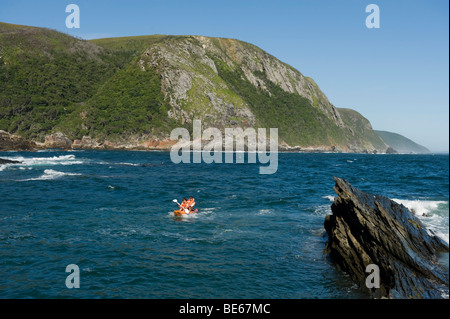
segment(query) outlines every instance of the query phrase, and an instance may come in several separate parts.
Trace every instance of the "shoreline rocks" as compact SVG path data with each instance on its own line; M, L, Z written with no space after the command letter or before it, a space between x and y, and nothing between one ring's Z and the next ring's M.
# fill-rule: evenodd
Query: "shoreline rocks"
M430 230L427 230L420 220L404 206L382 196L365 193L354 187L343 179L335 177L335 191L337 195L331 207L333 214L326 216L324 226L328 236L328 240L325 251L339 268L345 272L374 298L413 299L441 299L443 290L448 292L449 278L448 270L438 262L439 253L449 253L449 245ZM379 274L380 284L379 288L367 288L366 281L369 275L365 268L370 265L375 265L379 267Z
M15 135L14 135L2 130L0 130L0 151L18 151L20 150L31 151L37 148L37 144L33 142L25 139L25 138Z
M47 148L69 149L71 149L72 145L73 144L71 140L66 137L63 133L59 132L57 132L57 133L49 135L45 137L44 147Z
M117 141L111 141L105 140L101 142L89 136L83 136L81 140L79 139L72 140L62 133L58 132L45 136L45 142L31 141L19 136L0 130L0 151L30 151L46 149L77 150L75 149L96 150L129 150L152 151L170 151L171 147L178 142L169 138L146 137L130 137L129 140ZM281 140L278 148L278 152L291 153L355 153L376 154L377 152L373 150L361 149L361 150L348 147L341 147L334 145L329 146L325 145L320 145L304 147L300 146L290 146ZM193 150L193 145L192 141L187 141L185 146ZM202 147L211 142L206 140L202 140ZM393 153L392 150L387 149L385 153ZM225 151L222 141L220 147ZM245 144L245 151L249 146ZM267 151L269 151L269 145L267 145Z

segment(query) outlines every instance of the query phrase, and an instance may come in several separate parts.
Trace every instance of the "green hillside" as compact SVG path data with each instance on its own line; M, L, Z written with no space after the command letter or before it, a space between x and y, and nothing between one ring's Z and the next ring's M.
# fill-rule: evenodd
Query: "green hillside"
M86 103L100 88L102 84L110 78L130 60L130 56L109 52L86 41L79 40L55 31L40 28L16 27L0 22L0 129L21 135L28 138L42 138L77 108L79 104Z
M418 144L411 140L399 134L390 132L384 131L375 130L374 132L379 135L384 142L395 150L399 153L408 153L406 154L412 153L423 154L430 153L430 150L423 146Z

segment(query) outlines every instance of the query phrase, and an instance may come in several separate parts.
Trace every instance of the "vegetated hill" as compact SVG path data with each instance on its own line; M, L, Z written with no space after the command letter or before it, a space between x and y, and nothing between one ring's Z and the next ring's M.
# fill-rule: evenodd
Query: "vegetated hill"
M0 129L26 137L42 141L45 135L59 130L73 140L87 135L99 141L114 141L118 143L137 143L153 138L167 139L172 128L182 126L191 129L193 119L201 119L204 128L212 126L222 129L226 127L277 127L281 144L326 150L366 152L384 152L388 147L373 131L368 121L355 111L335 108L313 80L255 46L238 40L195 36L172 36L160 35L90 40L81 40L52 30L0 23Z
M100 87L129 61L131 57L118 53L111 53L96 45L52 30L30 27L16 26L0 23L0 128L11 133L16 133L28 138L42 139L45 135L51 132L66 116L71 114L81 104L85 103L98 91Z
M356 141L364 144L356 145L360 148L367 148L369 144L374 146L378 149L386 149L386 145L375 132L372 127L369 121L359 113L351 109L342 108L338 108L339 113L343 121L350 129L352 133L356 136L362 137Z
M399 153L408 153L423 154L432 153L427 148L423 146L418 144L411 140L399 134L390 132L384 131L375 130L374 132L379 135L384 142L392 148Z

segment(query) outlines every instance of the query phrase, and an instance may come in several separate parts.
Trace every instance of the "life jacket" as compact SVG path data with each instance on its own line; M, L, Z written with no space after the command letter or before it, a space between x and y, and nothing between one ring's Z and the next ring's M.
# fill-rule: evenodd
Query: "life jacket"
M188 202L189 206L194 206L195 204L195 200L194 199L190 199L186 202Z
M183 201L181 204L181 205L183 208L187 208L189 206L189 202L187 201Z

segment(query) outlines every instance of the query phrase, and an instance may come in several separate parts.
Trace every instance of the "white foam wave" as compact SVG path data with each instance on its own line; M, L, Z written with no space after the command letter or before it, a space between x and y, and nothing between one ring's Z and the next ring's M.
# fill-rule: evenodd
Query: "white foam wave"
M26 179L22 181L44 180L51 180L63 177L64 176L78 176L82 174L74 173L61 172L50 169L46 169L45 171L44 169L44 174L40 176L41 177Z
M199 212L191 214L189 214L175 215L174 212L169 212L168 215L172 217L175 217L180 218L185 220L190 219L194 219L199 218L200 214Z
M217 208L202 208L196 213L179 215L175 215L173 211L169 212L168 211L168 216L173 217L181 218L184 220L194 219L201 218L205 218L210 219L213 215L213 211Z
M332 195L326 195L328 196L324 196L321 198L325 198L332 202L334 202L335 197Z
M76 159L75 155L71 154L67 155L48 157L35 157L29 158L21 156L7 157L3 157L6 159L17 161L21 163L13 164L6 164L12 167L35 166L41 166L64 165L70 165L83 164L84 162L80 160ZM5 169L5 165L1 165L0 171Z
M402 204L406 207L412 212L417 215L422 215L427 214L438 209L439 205L444 205L448 203L444 201L417 200L409 200L395 199L391 199L394 201L400 204Z
M129 163L123 162L125 163L118 163L117 165L132 166L140 166L143 164Z
M447 217L441 216L437 214L432 214L434 215L422 216L418 216L419 219L427 226L428 230L434 231L433 232L433 233L443 239L448 245L449 241L449 232L448 215Z
M412 212L425 224L428 229L432 231L441 238L449 244L449 209L447 201L418 200L412 200L392 199L396 202L402 204L406 207Z

